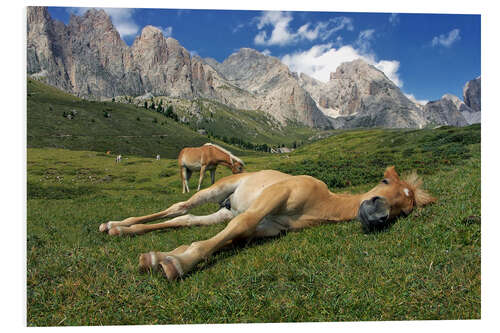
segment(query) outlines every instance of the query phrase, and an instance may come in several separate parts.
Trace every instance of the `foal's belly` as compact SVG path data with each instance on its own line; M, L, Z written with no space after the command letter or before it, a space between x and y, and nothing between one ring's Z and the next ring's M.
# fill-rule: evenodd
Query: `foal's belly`
M262 193L266 188L274 184L292 176L273 170L265 170L263 171L257 172L248 177L244 178L230 197L231 209L233 214L237 215L247 210L251 205Z
M238 186L234 193L230 197L231 210L234 216L238 215L246 211L252 204L262 193L266 188L274 184L292 176L275 171L269 170L258 172L242 181ZM290 223L293 219L289 216L276 216L270 215L263 218L257 226L255 237L264 237L277 235L282 231L290 229Z

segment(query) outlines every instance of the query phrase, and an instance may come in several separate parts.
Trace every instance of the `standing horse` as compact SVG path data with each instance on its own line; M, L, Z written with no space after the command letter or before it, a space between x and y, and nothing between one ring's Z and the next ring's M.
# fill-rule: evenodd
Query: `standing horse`
M164 211L141 217L130 217L121 221L111 221L100 225L99 230L110 235L126 235L143 234L150 231L175 227L201 225L207 225L229 221L225 229L209 239L181 246L169 252L150 252L141 255L139 259L140 269L161 269L169 281L183 276L198 263L211 255L216 251L238 240L249 240L253 238L275 236L283 231L298 230L323 223L344 221L359 218L366 232L389 226L391 220L402 214L409 214L415 206L422 206L437 200L421 188L422 183L414 172L405 180L401 180L394 167L388 167L385 172L382 181L370 191L360 194L338 194L330 192L325 183L310 176L293 176L272 170L268 170L232 175L221 179L211 186L195 194L189 200L174 204ZM195 216L187 213L190 209L208 202L221 203L221 208L215 213L205 216ZM161 218L174 218L168 221L150 225L140 223L156 220Z
M200 171L200 175L197 189L199 192L206 170L210 170L211 182L213 185L215 181L215 172L218 164L224 165L231 169L232 173L235 174L243 172L244 162L227 150L217 145L211 143L207 143L200 147L189 147L182 149L178 157L178 161L183 189L183 193L189 192L189 188L188 183L193 171Z

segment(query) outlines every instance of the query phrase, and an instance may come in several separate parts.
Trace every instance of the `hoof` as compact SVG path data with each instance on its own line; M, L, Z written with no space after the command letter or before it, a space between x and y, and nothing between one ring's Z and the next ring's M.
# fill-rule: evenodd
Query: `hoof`
M112 236L121 236L122 234L122 227L118 226L116 227L112 227L114 228L109 229L108 234Z
M154 252L150 252L148 253L144 253L140 255L139 260L139 268L141 271L145 271L152 270L156 269L158 265L157 257L155 253Z
M99 227L99 231L102 232L106 232L110 229L109 226L110 222L106 222L108 223L102 223Z
M169 256L160 262L160 264L163 272L166 278L170 281L172 281L178 278L183 275L182 269L179 262L175 257Z

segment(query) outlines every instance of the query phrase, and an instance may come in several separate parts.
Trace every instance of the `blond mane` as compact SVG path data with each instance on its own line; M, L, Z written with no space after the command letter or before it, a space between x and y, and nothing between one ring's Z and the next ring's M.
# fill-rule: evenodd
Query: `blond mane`
M215 144L211 143L207 143L203 145L206 146L212 146L229 155L232 161L234 161L233 160L238 162L244 166L245 165L243 161L244 160L242 160L234 155L229 151Z
M422 183L423 183L415 171L412 172L412 173L405 177L405 181L412 189L414 193L415 201L417 205L419 207L436 201L437 200L433 197L431 195L421 188Z

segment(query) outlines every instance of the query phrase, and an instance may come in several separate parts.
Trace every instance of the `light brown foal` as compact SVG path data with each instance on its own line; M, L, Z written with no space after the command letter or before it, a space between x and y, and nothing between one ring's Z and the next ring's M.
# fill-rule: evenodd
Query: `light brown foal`
M218 250L236 240L274 236L283 231L296 230L326 222L333 222L350 220L359 217L366 232L388 224L389 220L401 214L409 214L415 206L423 206L436 200L421 188L422 183L414 173L404 181L400 179L394 167L390 167L385 171L383 180L370 191L360 194L337 194L330 192L325 184L321 181L309 176L292 176L277 171L269 170L232 175L221 179L208 188L198 192L186 201L173 204L168 209L151 215L140 217L130 217L122 221L111 221L100 225L100 231L113 235L136 235L155 230L185 226L206 225L230 221L225 229L209 239L181 246L169 252L150 252L141 255L139 259L140 269L155 269L160 268L170 281L183 276L198 263ZM215 213L205 216L194 216L186 213L191 209L208 202L222 203L221 208ZM148 225L143 223L161 218L173 218L164 222Z

